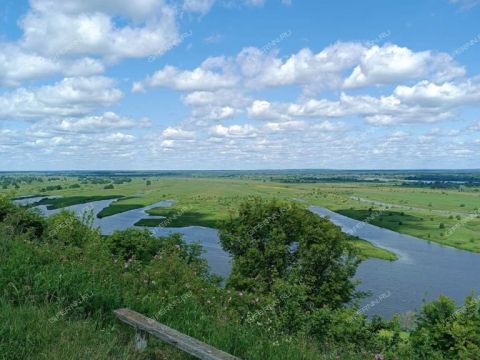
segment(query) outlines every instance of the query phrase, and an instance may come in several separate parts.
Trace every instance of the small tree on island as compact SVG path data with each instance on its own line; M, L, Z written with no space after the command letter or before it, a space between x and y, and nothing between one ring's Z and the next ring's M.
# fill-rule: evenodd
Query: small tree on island
M319 308L323 307L338 308L359 296L355 289L355 284L352 280L359 262L345 234L335 225L328 220L294 204L284 203L275 200L269 201L256 197L241 204L237 213L231 215L229 220L224 223L220 233L221 245L233 256L233 270L227 281L227 287L255 294L278 294L280 288L282 293L296 293L295 298L301 299L303 308Z

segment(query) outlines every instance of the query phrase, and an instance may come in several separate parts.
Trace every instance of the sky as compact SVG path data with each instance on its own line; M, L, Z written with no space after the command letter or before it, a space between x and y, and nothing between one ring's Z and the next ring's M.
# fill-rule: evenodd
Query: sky
M273 169L467 169L480 168L480 0L349 0L0 0L0 171L50 170Z

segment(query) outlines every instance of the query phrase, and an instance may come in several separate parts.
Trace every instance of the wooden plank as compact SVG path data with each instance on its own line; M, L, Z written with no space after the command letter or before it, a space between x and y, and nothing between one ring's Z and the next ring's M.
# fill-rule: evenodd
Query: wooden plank
M141 314L129 309L119 309L114 311L115 315L122 321L132 326L139 331L143 331L164 341L199 359L206 360L240 360L240 359L222 351L212 347L209 345L177 331ZM145 344L146 346L146 337L143 337Z

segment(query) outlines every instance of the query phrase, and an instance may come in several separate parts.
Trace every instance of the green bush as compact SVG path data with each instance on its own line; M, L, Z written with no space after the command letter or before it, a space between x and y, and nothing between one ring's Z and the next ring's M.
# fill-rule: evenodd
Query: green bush
M106 242L110 250L114 256L125 261L137 260L145 262L149 261L159 252L161 245L160 243L152 233L148 230L139 230L132 228L124 231L115 231L111 236L107 237Z
M98 237L99 235L98 231L92 230L91 226L92 220L92 213L85 213L81 219L77 218L74 213L63 210L60 212L51 216L47 220L47 224L48 232L45 238L48 242L64 245L70 245L82 247L84 243L94 237Z
M416 327L412 333L411 338L412 346L416 355L420 358L427 358L450 359L457 359L464 360L475 359L480 353L480 298L476 298L472 295L466 298L465 305L457 309L454 301L445 296L440 296L439 299L425 305L422 310L418 318Z
M43 235L45 228L45 221L39 212L30 210L24 207L14 205L5 197L0 196L0 220L4 235L10 237L17 235L25 235L33 238L37 238Z

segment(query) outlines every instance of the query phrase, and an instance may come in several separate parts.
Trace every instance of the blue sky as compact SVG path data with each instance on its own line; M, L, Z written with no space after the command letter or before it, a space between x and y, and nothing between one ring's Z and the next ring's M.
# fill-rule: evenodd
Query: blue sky
M0 170L121 169L240 169L283 168L390 169L425 168L479 168L480 136L480 0L337 1L263 0L29 0L2 0L0 6Z

